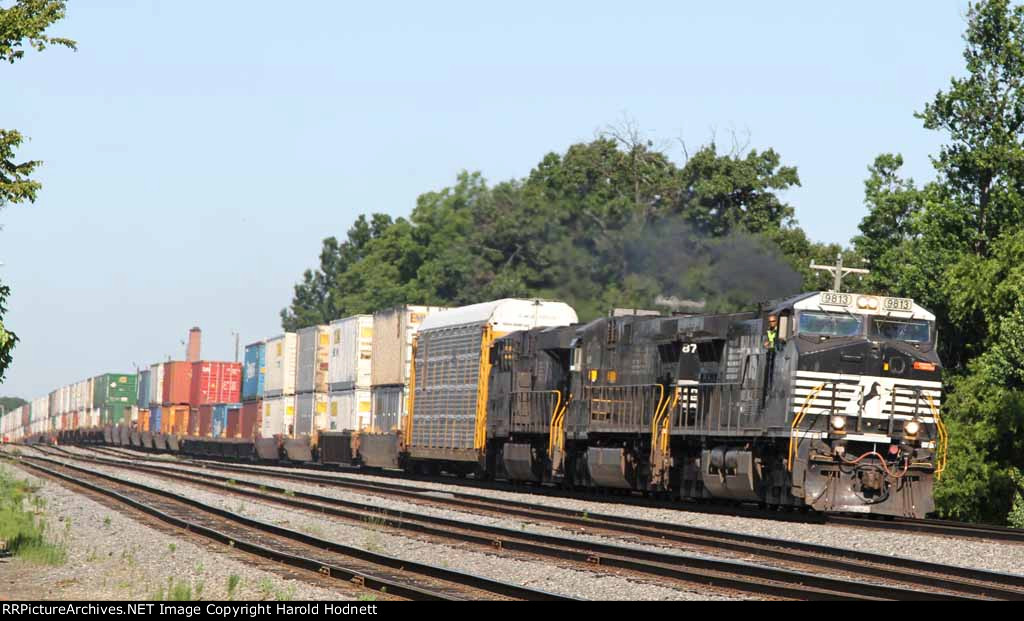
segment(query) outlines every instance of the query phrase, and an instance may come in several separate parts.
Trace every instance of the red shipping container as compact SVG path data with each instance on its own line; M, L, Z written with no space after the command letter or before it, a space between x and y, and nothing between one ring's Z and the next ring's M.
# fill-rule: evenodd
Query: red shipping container
M239 437L251 439L255 437L256 431L259 427L260 423L260 417L262 410L262 400L244 402L242 407L241 418L241 424L239 432Z
M241 408L229 408L227 414L227 424L225 432L225 437L230 438L235 438L240 437L241 413Z
M198 426L196 435L203 437L210 437L212 434L213 405L200 405L198 409Z
M198 436L200 417L199 412L199 408L195 407L191 407L186 433L190 436Z
M163 395L163 405L171 405L186 404L190 403L190 395L192 383L192 377L193 363L176 361L165 363L164 368Z
M190 395L190 403L197 405L228 403L239 402L241 390L241 363L201 361L193 363L192 380Z
M76 412L72 414L72 426L71 428L76 430L80 428L79 423L79 416L77 412Z

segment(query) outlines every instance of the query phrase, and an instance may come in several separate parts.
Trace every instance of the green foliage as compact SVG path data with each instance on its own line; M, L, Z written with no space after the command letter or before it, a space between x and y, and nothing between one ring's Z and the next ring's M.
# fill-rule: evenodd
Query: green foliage
M29 562L47 565L61 565L66 562L67 554L64 542L54 540L46 534L47 526L42 517L35 514L40 513L45 503L39 501L33 502L34 498L30 485L25 481L16 480L6 471L0 470L0 540L5 541L10 553ZM26 502L34 507L35 511L25 510Z
M69 39L49 36L45 30L65 16L65 0L17 0L8 8L0 8L0 62L13 63L23 58L26 46L41 51L51 44L75 49L75 42ZM42 185L38 182L29 177L42 162L36 161L15 162L15 150L23 143L24 137L17 131L0 129L0 210L8 205L34 201ZM17 340L16 335L5 328L2 321L6 311L5 302L10 293L9 288L0 283L0 382L12 360L12 352Z
M409 218L359 217L343 243L331 238L324 240L319 269L306 271L289 308L282 311L283 326L289 330L402 304L462 305L500 297L533 296L560 299L573 305L585 321L616 307L665 307L688 300L706 301L709 308L731 309L798 290L811 256L832 260L794 225L792 208L776 194L800 183L795 168L783 166L775 151L720 154L713 143L700 149L679 166L630 127L613 129L593 141L570 146L564 154L548 153L526 178L489 185L480 173L461 172L453 186L421 195Z
M1020 513L1020 475L1024 460L1024 232L1024 8L1003 0L990 0L970 4L965 39L966 76L953 78L947 91L939 92L918 116L926 128L944 131L949 139L933 160L939 179L920 188L898 174L904 160L898 155L880 155L870 169L864 195L871 212L860 225L862 235L855 239L856 250L872 260L871 283L882 292L914 298L936 313L948 393L943 408L950 434L949 465L935 492L938 511L947 517L1004 523Z
M0 397L0 408L1 406L6 413L12 410L28 403L26 400L16 397Z

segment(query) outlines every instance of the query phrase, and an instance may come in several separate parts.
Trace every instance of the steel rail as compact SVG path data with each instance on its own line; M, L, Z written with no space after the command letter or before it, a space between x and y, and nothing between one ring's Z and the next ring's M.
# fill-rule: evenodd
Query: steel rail
M236 538L193 520L185 519L106 487L85 481L32 462L41 461L90 477L96 478L166 499L242 525L251 530L260 531L322 550L354 558L396 571L450 583L458 587L466 587L509 598L535 600L573 600L573 598L418 562L405 560L348 546L242 516L177 494L43 457L22 456L14 459L18 463L70 483L114 499L168 523L240 550L292 566L349 582L373 590L414 600L462 600L450 589L422 588L394 578L382 577L374 573L356 570L285 552Z
M551 555L551 550L517 547L517 539L560 547L552 554L565 559L563 547L579 548L590 554L586 561L604 563L598 555L610 553L607 545L548 535L538 535L492 526L402 511L387 511L373 505L328 497L203 472L143 465L76 455L81 460L150 473L167 478L208 486L219 490L358 521L372 517L394 527L446 538L459 537L464 541L501 549L517 549L537 554ZM572 524L576 526L643 536L662 541L669 540L738 552L800 564L843 571L951 591L1002 599L1024 599L1024 592L986 585L965 585L962 581L892 568L891 559L878 555L872 562L887 562L888 568L868 566L840 558L846 551L807 544L807 549L799 551L785 549L791 542L761 538L758 544L716 540L707 536L669 533L657 528L642 528L606 522L600 518L551 515L539 511L527 515L534 518ZM945 594L925 594L905 590L875 591L870 596L908 599L946 598ZM640 559L665 564L693 561L688 556L656 553L656 556ZM617 549L615 556L637 555L634 548ZM469 530L487 537L459 535L450 529ZM814 587L836 590L836 584L820 582ZM808 550L833 555L829 558L806 555ZM502 506L487 506L485 510L501 512ZM809 584L805 573L798 576L801 584ZM335 505L347 507L364 513L336 509ZM253 492L239 487L258 488L264 493ZM290 498L264 492L288 493ZM311 504L295 498L308 499L322 504ZM710 572L717 568L705 566ZM840 586L849 585L845 580ZM419 496L423 500L435 500Z

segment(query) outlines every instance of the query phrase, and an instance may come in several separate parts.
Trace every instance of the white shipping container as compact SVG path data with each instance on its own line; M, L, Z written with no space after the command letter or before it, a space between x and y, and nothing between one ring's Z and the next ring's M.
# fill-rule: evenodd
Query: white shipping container
M355 431L367 429L370 425L372 405L372 397L370 389L354 389L346 391L334 392L329 395L329 407L325 431Z
M391 385L408 385L412 354L412 344L414 337L422 322L431 314L447 310L445 307L419 306L409 305L374 313L371 380L372 386Z
M266 346L266 370L264 397L270 397L295 394L296 380L297 336L294 332L285 334L268 340Z
M353 388L370 388L372 379L373 329L374 321L372 315L359 315L334 321L330 325L329 389L333 392L349 390Z
M260 423L260 437L269 438L278 435L290 436L294 428L295 408L295 396L279 396L263 400L263 410Z
M161 404L163 400L164 371L165 367L164 363L157 363L150 366L151 373L150 375L149 402L152 404Z
M314 431L320 431L325 429L328 409L328 394L320 392L314 393L301 393L296 396L295 426L293 432L294 436L312 435Z
M330 335L327 327L320 325L307 328L297 331L296 388L296 393L317 392L327 392L328 378Z

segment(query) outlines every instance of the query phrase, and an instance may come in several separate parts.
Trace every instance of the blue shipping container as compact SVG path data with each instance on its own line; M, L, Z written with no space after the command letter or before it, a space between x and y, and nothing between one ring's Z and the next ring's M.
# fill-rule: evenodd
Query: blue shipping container
M138 396L137 403L138 407L145 409L149 408L150 386L150 379L151 373L148 369L139 372L138 383L137 381L138 391Z
M225 435L227 430L228 412L231 409L240 409L242 404L218 404L213 406L212 415L211 433L213 438L219 438Z
M154 433L161 432L161 426L162 410L161 406L155 405L150 408L149 426L149 430Z
M264 384L266 363L264 342L258 342L246 346L244 359L243 372L242 399L246 401L261 399L264 393Z

